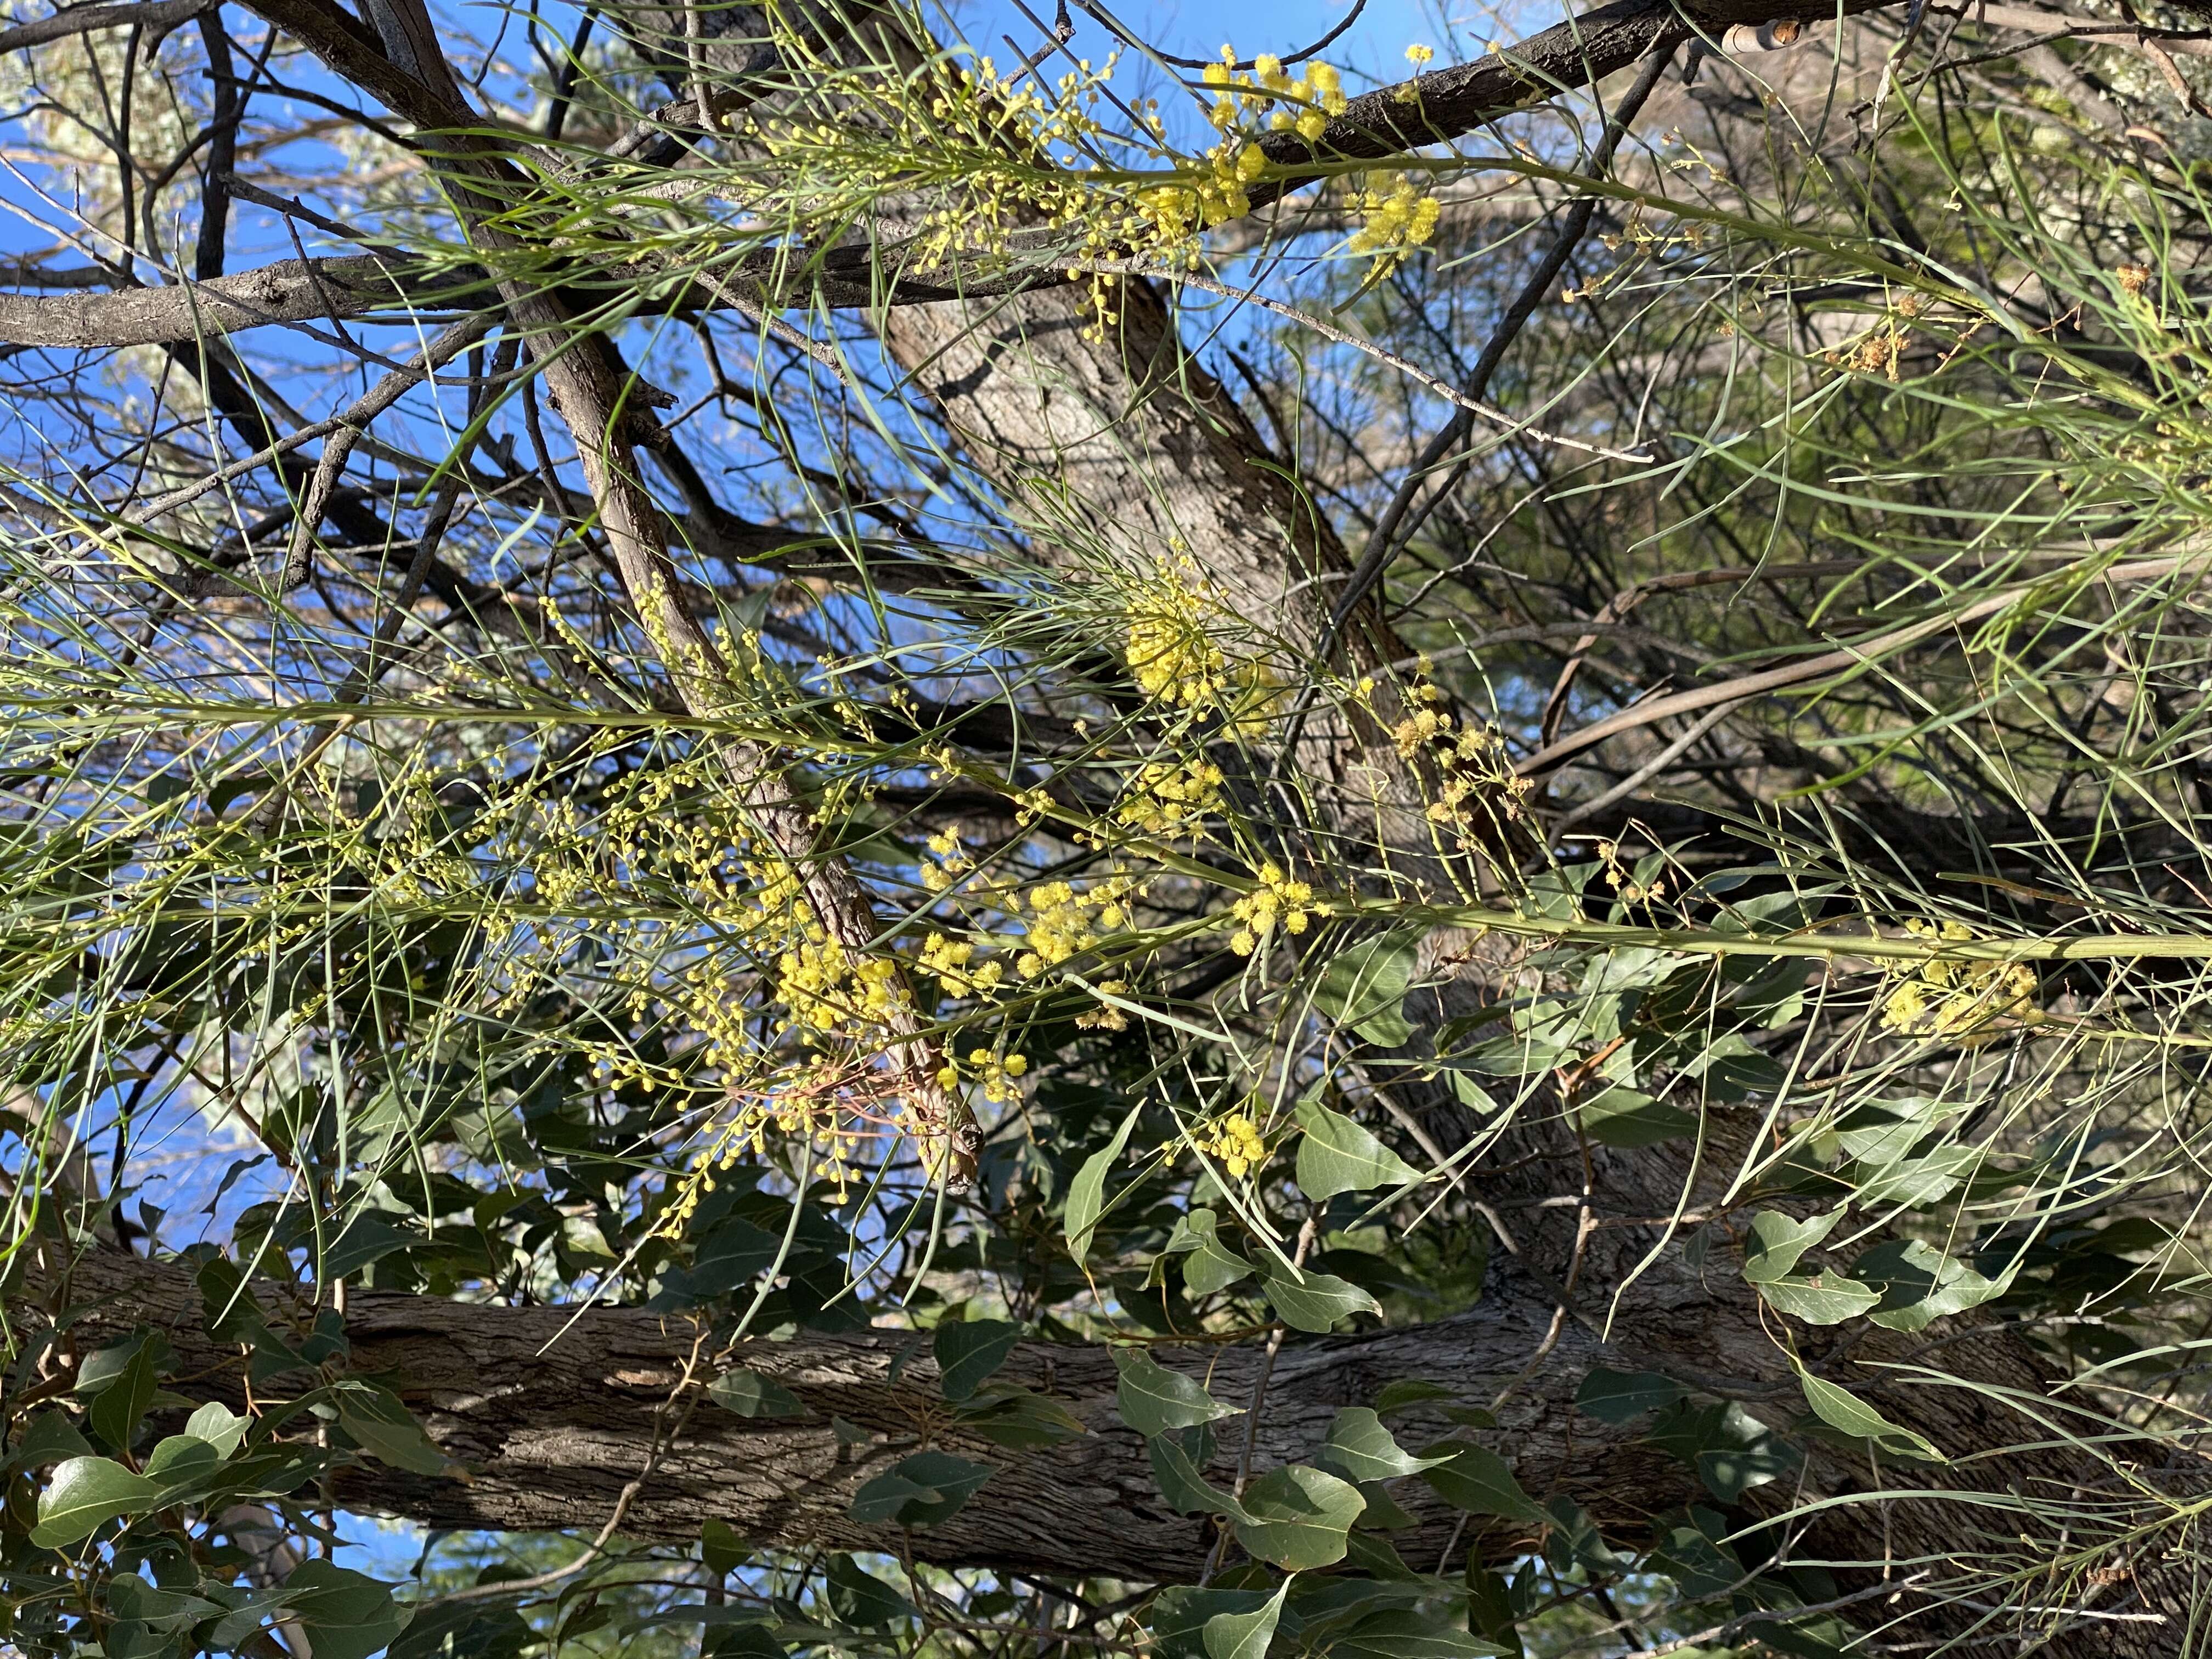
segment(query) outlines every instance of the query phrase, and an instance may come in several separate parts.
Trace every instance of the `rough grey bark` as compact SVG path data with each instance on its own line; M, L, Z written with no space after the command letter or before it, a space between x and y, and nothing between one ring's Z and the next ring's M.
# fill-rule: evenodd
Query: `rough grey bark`
M957 1516L911 1540L921 1559L1022 1571L1166 1580L1197 1575L1211 1538L1199 1519L1176 1515L1161 1499L1142 1440L1121 1425L1113 1403L1116 1370L1107 1348L1034 1342L1018 1346L999 1376L1054 1396L1091 1431L1048 1450L1009 1452L952 1425L927 1347L902 1331L746 1342L699 1374L744 1364L784 1384L809 1408L804 1420L749 1420L702 1401L658 1461L623 1522L631 1535L685 1540L712 1518L764 1545L895 1548L898 1528L854 1525L845 1513L858 1486L926 1442L994 1464L999 1472ZM355 1289L345 1306L351 1369L392 1385L466 1477L436 1480L374 1466L341 1483L343 1501L439 1528L596 1528L647 1464L653 1414L676 1388L698 1334L690 1319L617 1308L501 1307ZM1286 1346L1269 1379L1255 1468L1312 1458L1340 1407L1370 1404L1388 1382L1421 1376L1486 1404L1521 1371L1547 1335L1548 1310L1522 1296L1434 1325ZM1695 1478L1664 1454L1626 1442L1573 1407L1576 1383L1603 1351L1578 1327L1564 1334L1559 1364L1511 1396L1489 1442L1510 1457L1532 1493L1572 1495L1617 1537L1638 1534L1651 1515L1691 1497ZM185 1267L102 1249L74 1265L65 1293L42 1274L15 1303L18 1318L44 1304L87 1308L70 1334L78 1357L143 1324L162 1331L176 1351L179 1393L243 1407L244 1350L211 1341L202 1328L199 1295ZM1261 1355L1254 1347L1153 1348L1158 1361L1204 1381L1224 1403L1249 1401ZM1395 1489L1422 1524L1395 1540L1410 1564L1433 1569L1456 1519L1415 1480ZM1240 1417L1221 1422L1215 1480L1231 1482L1244 1425ZM834 1416L870 1431L866 1444L842 1447L830 1425ZM1526 1528L1486 1534L1501 1555L1534 1540ZM1414 1416L1409 1443L1445 1431L1442 1418ZM273 1315L284 1303L266 1284L258 1293Z

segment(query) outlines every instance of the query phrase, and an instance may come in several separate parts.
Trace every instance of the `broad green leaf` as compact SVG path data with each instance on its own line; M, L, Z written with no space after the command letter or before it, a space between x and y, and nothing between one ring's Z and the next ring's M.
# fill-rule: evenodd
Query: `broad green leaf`
M1197 1425L1233 1414L1239 1409L1217 1401L1194 1380L1158 1364L1141 1350L1116 1348L1113 1354L1119 1370L1116 1395L1118 1412L1126 1425L1146 1438Z
M1422 1470L1420 1477L1448 1503L1471 1514L1536 1522L1545 1519L1543 1511L1519 1485L1509 1465L1485 1447L1465 1445L1452 1452L1444 1461Z
M1577 1103L1577 1114L1583 1130L1597 1143L1624 1150L1639 1149L1697 1133L1700 1120L1695 1112L1667 1103L1626 1085L1617 1085L1597 1091Z
M841 1622L861 1628L879 1628L913 1614L915 1609L904 1595L865 1570L848 1554L840 1553L830 1557L826 1577L830 1605Z
M1025 1389L1000 1384L962 1403L956 1413L962 1423L1000 1446L1026 1450L1053 1445L1089 1432L1086 1425L1061 1402Z
M1578 1565L1599 1577L1609 1577L1627 1571L1633 1564L1633 1557L1616 1553L1605 1540L1592 1518L1570 1496L1554 1496L1544 1507L1553 1524L1547 1534L1545 1554L1556 1572L1567 1573Z
M1318 1203L1346 1192L1401 1187L1419 1182L1422 1176L1353 1119L1325 1108L1317 1098L1310 1097L1298 1104L1295 1117L1304 1130L1297 1155L1296 1177L1300 1191Z
M450 1462L396 1395L382 1385L349 1381L337 1388L336 1398L341 1426L362 1449L382 1462L417 1474L436 1475L444 1472Z
M221 1342L258 1346L267 1334L266 1315L236 1265L225 1257L214 1255L203 1262L194 1277L202 1301L204 1321L208 1335Z
M1835 1138L1843 1153L1871 1170L1886 1170L1905 1160L1914 1146L1948 1119L1966 1111L1965 1104L1953 1104L1917 1097L1868 1103L1853 1109L1838 1127Z
M1857 1185L1856 1199L1863 1206L1912 1208L1931 1204L1949 1194L1981 1164L1985 1155L1982 1149L1970 1145L1940 1146L1925 1156L1901 1163Z
M1108 1174L1125 1147L1144 1107L1141 1097L1127 1113L1107 1145L1086 1160L1071 1183L1063 1220L1071 1255L1079 1264L1086 1259L1096 1228L1104 1209L1103 1188Z
M69 1457L91 1455L94 1449L62 1412L51 1410L40 1413L26 1426L4 1462L0 1462L0 1471L19 1468L35 1468Z
M689 1267L670 1267L660 1273L659 1289L648 1305L656 1310L681 1308L715 1301L751 1280L775 1262L783 1249L781 1237L742 1218L732 1216L721 1219L699 1240Z
M40 1548L59 1548L82 1540L106 1522L153 1504L161 1495L161 1485L111 1460L94 1456L76 1456L62 1462L39 1498L36 1524L30 1534L31 1541Z
M1299 1282L1269 1273L1263 1281L1266 1297L1283 1322L1297 1329L1314 1334L1327 1334L1340 1321L1360 1312L1380 1313L1379 1304L1367 1291L1336 1276L1307 1270Z
M1386 1384L1375 1398L1374 1408L1379 1416L1387 1416L1415 1405L1436 1401L1456 1399L1455 1391L1443 1385L1425 1379L1401 1378Z
M1644 1413L1672 1405L1685 1397L1686 1390L1672 1379L1653 1372L1622 1372L1600 1367L1588 1374L1577 1392L1577 1403L1581 1410L1605 1423L1622 1425Z
M1805 1395L1814 1413L1824 1422L1846 1435L1872 1441L1882 1452L1934 1463L1948 1461L1926 1437L1893 1423L1847 1390L1816 1376L1800 1365L1797 1370Z
M1757 1284L1760 1295L1779 1311L1813 1325L1832 1325L1871 1310L1880 1299L1878 1292L1856 1280L1833 1273L1808 1277L1789 1277Z
M1413 975L1419 944L1426 929L1392 931L1354 944L1337 954L1316 988L1312 1003L1316 1012L1339 1024L1352 1027L1369 1041L1386 1048L1400 1046L1409 1038L1412 1030L1402 1012L1402 1003Z
M325 1283L344 1278L402 1249L423 1241L380 1215L364 1212L349 1220L337 1237L326 1243L317 1267L319 1275Z
M1488 1659L1518 1650L1413 1608L1397 1608L1376 1613L1329 1644L1331 1659Z
M994 1319L939 1325L933 1335L933 1354L940 1371L940 1392L946 1401L957 1403L966 1400L1002 1365L1021 1338L1024 1328L1015 1323Z
M807 1409L795 1395L778 1382L749 1368L737 1367L720 1374L708 1385L707 1395L717 1404L744 1418L777 1419L805 1417Z
M1252 1263L1219 1240L1217 1218L1210 1208L1192 1211L1184 1219L1183 1228L1196 1243L1182 1267L1186 1289L1194 1297L1220 1291L1252 1273Z
M1270 1597L1260 1591L1176 1585L1161 1591L1146 1618L1153 1648L1159 1659L1210 1659L1204 1644L1204 1630L1212 1618L1224 1612L1249 1613L1265 1605ZM1278 1629L1286 1635L1297 1619L1295 1610L1286 1611Z
M1518 1656L1522 1650L1510 1588L1504 1577L1484 1561L1480 1545L1469 1547L1464 1577L1467 1588L1469 1624L1474 1632L1491 1640L1504 1652Z
M726 1521L709 1519L702 1523L701 1530L702 1560L718 1579L750 1559L751 1553L740 1535Z
M872 1525L898 1522L910 1510L918 1514L921 1507L943 1502L945 1495L935 1487L894 1471L872 1478L859 1489L848 1507L848 1516L859 1524Z
M1276 1468L1248 1485L1242 1501L1250 1520L1235 1524L1236 1536L1249 1553L1288 1571L1309 1571L1333 1565L1346 1555L1346 1535L1366 1506L1358 1487L1315 1468L1293 1465Z
M1284 1601L1293 1580L1286 1578L1265 1606L1248 1613L1220 1612L1209 1617L1203 1628L1203 1644L1208 1659L1264 1659L1279 1624Z
M1697 1527L1676 1526L1666 1531L1656 1553L1649 1559L1652 1565L1674 1579L1690 1596L1699 1598L1723 1594L1742 1582L1746 1575L1743 1565L1727 1547Z
M1917 1332L1936 1319L1972 1308L2006 1292L2014 1274L2010 1268L1995 1281L1917 1239L1883 1243L1859 1256L1850 1274L1881 1293L1880 1304L1868 1316L1874 1323L1904 1332Z
M133 1572L117 1573L107 1584L106 1609L115 1619L164 1627L170 1632L225 1611L219 1604L187 1593L162 1589ZM112 1659L114 1644L111 1638L109 1650Z
M179 1501L182 1496L204 1483L220 1468L222 1460L210 1443L187 1434L163 1437L146 1459L141 1473L161 1486L162 1504Z
M234 1413L221 1401L210 1401L198 1407L189 1417L184 1432L214 1445L219 1455L227 1458L239 1446L252 1420Z
M1803 1461L1796 1449L1734 1401L1695 1404L1686 1401L1661 1412L1644 1437L1695 1468L1709 1490L1725 1503L1735 1504L1747 1490L1792 1474Z
M1388 1480L1413 1474L1449 1460L1445 1456L1416 1456L1402 1450L1376 1411L1364 1407L1348 1407L1339 1410L1327 1437L1327 1457L1337 1470L1353 1482Z
M1212 1486L1205 1478L1178 1435L1164 1435L1152 1437L1146 1443L1154 1475L1164 1499L1181 1514L1209 1513L1229 1516L1234 1520L1249 1521L1251 1517L1232 1495Z
M848 1510L852 1519L865 1525L893 1522L906 1527L928 1527L949 1519L996 1473L994 1468L939 1450L926 1450L906 1457L890 1471L866 1482L856 1494Z
M1840 1209L1800 1222L1779 1212L1762 1211L1752 1222L1750 1239L1747 1245L1743 1277L1754 1285L1771 1283L1791 1273L1806 1251L1823 1240L1844 1216Z
M89 1387L82 1372L76 1392L90 1401L88 1420L95 1434L113 1450L127 1452L158 1389L155 1344L151 1337L137 1338L127 1353L117 1354L114 1348L104 1351L94 1358L117 1358L121 1363L104 1367ZM89 1360L85 1370L93 1370Z
M325 1559L314 1559L302 1562L287 1578L285 1587L289 1607L305 1626L316 1659L365 1659L389 1645L407 1623L408 1613L395 1604L386 1584Z

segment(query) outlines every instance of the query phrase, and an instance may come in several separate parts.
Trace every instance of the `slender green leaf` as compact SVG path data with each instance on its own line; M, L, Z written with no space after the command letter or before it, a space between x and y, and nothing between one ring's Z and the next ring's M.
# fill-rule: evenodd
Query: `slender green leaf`
M1141 1098L1127 1111L1106 1146L1088 1158L1071 1183L1063 1221L1071 1255L1079 1263L1087 1258L1095 1229L1104 1211L1104 1183L1112 1167L1123 1151L1145 1106Z

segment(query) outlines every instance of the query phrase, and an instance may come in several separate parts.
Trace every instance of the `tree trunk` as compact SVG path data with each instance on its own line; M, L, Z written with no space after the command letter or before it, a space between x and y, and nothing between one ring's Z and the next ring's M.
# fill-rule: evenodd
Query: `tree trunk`
M898 1528L853 1523L846 1511L859 1486L926 1442L994 1465L998 1472L956 1516L912 1538L921 1559L1014 1571L1164 1581L1197 1576L1212 1538L1201 1520L1176 1515L1161 1498L1142 1439L1121 1425L1114 1404L1116 1370L1107 1348L1032 1342L1018 1346L998 1376L1053 1395L1090 1431L1046 1450L1009 1452L953 1425L927 1340L889 1331L750 1342L715 1355L696 1380L744 1365L788 1388L808 1409L803 1419L747 1419L701 1399L657 1461L623 1522L631 1536L687 1540L710 1518L776 1547L896 1548ZM647 1463L656 1412L676 1389L699 1331L690 1320L621 1308L512 1308L352 1288L344 1310L352 1371L387 1381L466 1477L434 1480L374 1465L340 1480L341 1501L439 1528L596 1528ZM1486 1405L1525 1364L1547 1333L1548 1310L1523 1296L1449 1321L1370 1335L1303 1342L1284 1348L1269 1379L1254 1468L1314 1457L1338 1408L1370 1404L1386 1383L1413 1376L1441 1382L1465 1401ZM1686 1468L1576 1411L1574 1389L1602 1350L1577 1327L1562 1337L1563 1363L1510 1401L1498 1437L1532 1494L1571 1494L1616 1535L1638 1532L1652 1514L1689 1498L1696 1481ZM207 1337L188 1268L103 1249L82 1257L67 1274L66 1304L85 1310L69 1334L77 1358L144 1324L163 1332L176 1352L177 1393L244 1407L244 1350ZM1152 1348L1158 1361L1204 1382L1224 1405L1249 1401L1261 1355L1250 1347ZM1396 1539L1410 1565L1434 1569L1457 1520L1416 1480L1395 1489L1420 1526ZM1214 1480L1231 1481L1246 1419L1218 1423ZM1405 1440L1419 1445L1449 1427L1440 1415L1412 1413ZM58 1308L58 1277L36 1267L27 1297ZM1489 1535L1501 1555L1534 1541L1526 1528ZM285 1293L264 1282L255 1289L272 1319L286 1306ZM842 1443L833 1418L867 1430L865 1443Z

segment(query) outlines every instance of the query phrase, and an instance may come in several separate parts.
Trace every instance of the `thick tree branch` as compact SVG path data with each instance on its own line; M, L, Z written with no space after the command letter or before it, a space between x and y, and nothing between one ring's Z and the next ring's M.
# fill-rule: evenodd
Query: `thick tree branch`
M750 1366L791 1389L808 1408L802 1419L748 1419L703 1405L665 1450L628 1512L624 1530L645 1538L691 1539L706 1519L723 1519L746 1537L785 1547L899 1548L896 1528L858 1526L846 1513L857 1488L927 1440L995 1466L994 1479L959 1515L911 1539L921 1559L1074 1577L1114 1573L1142 1582L1197 1575L1211 1533L1162 1502L1143 1441L1121 1425L1113 1402L1117 1372L1107 1348L1034 1342L1018 1347L999 1376L1054 1396L1085 1422L1090 1432L1048 1449L1010 1453L954 1425L926 1343L900 1331L752 1341L716 1357L716 1369ZM627 1309L512 1308L351 1289L345 1316L354 1370L388 1379L468 1478L437 1480L376 1468L341 1485L344 1502L438 1527L532 1529L595 1528L646 1462L653 1407L668 1395L697 1334L690 1320ZM1314 1456L1340 1407L1369 1404L1390 1380L1419 1375L1486 1402L1542 1339L1551 1310L1543 1297L1506 1297L1463 1317L1404 1330L1291 1345L1277 1360L1259 1437L1259 1468ZM1577 1325L1563 1337L1559 1364L1510 1403L1501 1441L1531 1492L1571 1494L1616 1536L1638 1533L1650 1513L1692 1496L1695 1477L1655 1449L1632 1445L1574 1408L1573 1388L1602 1349ZM244 1406L240 1351L210 1341L201 1327L199 1296L185 1267L105 1250L76 1264L67 1300L89 1310L74 1328L80 1353L145 1323L164 1331L176 1351L181 1393ZM1250 1348L1154 1350L1156 1358L1207 1382L1224 1401L1248 1398L1260 1354ZM1433 1564L1456 1518L1414 1480L1394 1489L1424 1525L1397 1540L1407 1559ZM1243 1427L1226 1423L1215 1478L1227 1484ZM866 1444L842 1446L833 1417L869 1430ZM1501 1554L1530 1540L1501 1530L1492 1541Z

